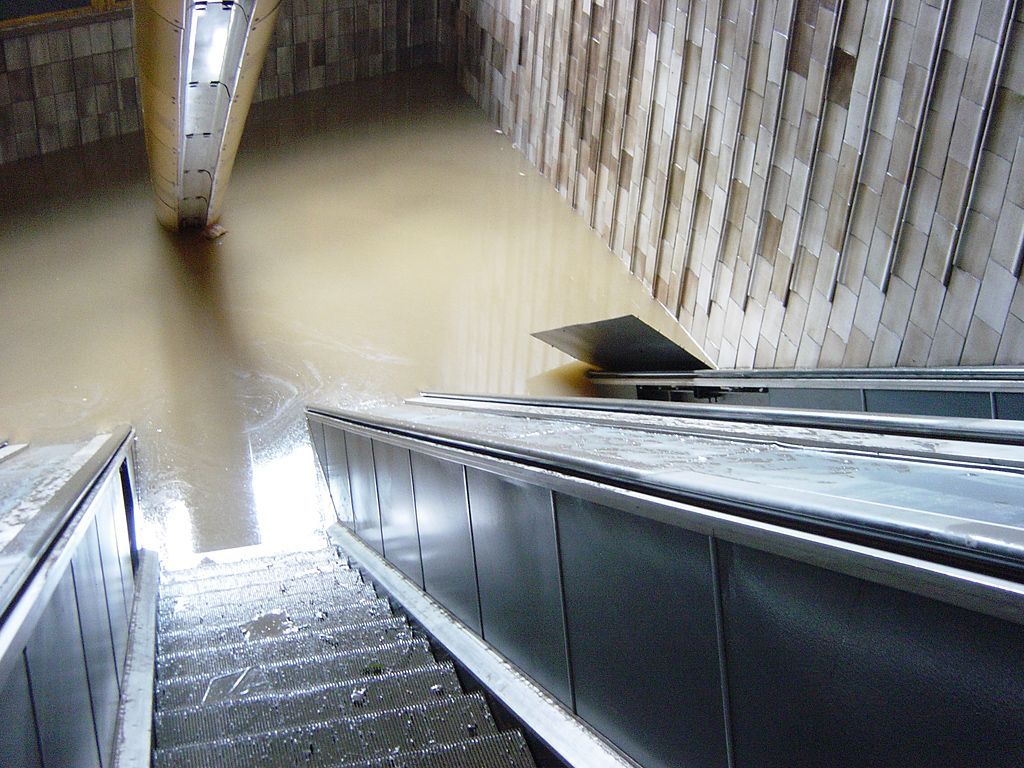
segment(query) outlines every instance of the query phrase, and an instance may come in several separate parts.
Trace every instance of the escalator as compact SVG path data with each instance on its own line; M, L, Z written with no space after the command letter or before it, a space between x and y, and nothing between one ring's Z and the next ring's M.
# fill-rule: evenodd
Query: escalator
M519 766L761 768L898 765L992 768L1024 764L1024 501L1024 423L1015 420L817 411L694 403L426 394L401 403L345 409L317 405L305 411L311 439L338 516L319 550L281 553L255 547L209 553L187 569L164 569L135 542L133 435L128 429L78 445L21 451L0 463L0 484L23 523L0 548L4 610L0 631L0 701L7 724L0 742L0 765L142 768L299 766L401 768Z

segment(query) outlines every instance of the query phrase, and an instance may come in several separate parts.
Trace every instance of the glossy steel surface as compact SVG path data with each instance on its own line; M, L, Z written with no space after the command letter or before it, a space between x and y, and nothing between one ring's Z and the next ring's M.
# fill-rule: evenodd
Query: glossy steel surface
M472 534L466 495L464 468L459 464L434 458L414 451L411 456L425 590L477 633L482 633Z
M19 723L24 726L19 728L8 727L0 728L0 764L28 768L38 768L42 765L38 744L26 666L22 657L8 674L7 679L0 684L0 717L5 724Z
M550 491L540 486L510 481L490 473L468 468L467 473L484 639L569 707L572 702L555 530Z
M98 742L103 760L106 765L112 752L120 689L115 656L96 526L93 521L72 559L72 568L79 615L81 622L83 650L85 654L93 716L96 724ZM128 629L120 628L119 637Z
M423 587L423 575L420 553L420 546L413 490L409 450L374 440L373 449L381 517L381 530L388 559L418 586Z
M353 527L357 534L381 554L385 554L381 527L380 510L375 478L375 466L371 439L362 436L347 434L345 439L353 512Z
M951 768L992 768L1024 762L1024 682L1018 670L1024 647L1019 625L748 548L723 543L720 561L736 768L788 768L795 765L862 766L947 766Z
M53 594L26 647L26 654L37 721L39 739L44 765L89 768L100 765L93 719L79 617L71 569L67 569Z
M435 75L415 73L258 105L250 114L222 223L230 233L214 243L169 235L155 222L141 138L110 141L0 168L0 338L5 374L0 380L0 432L13 441L55 442L125 422L137 426L143 543L159 543L165 564L189 553L259 543L288 548L312 543L330 512L326 488L319 480L301 413L304 402L351 404L432 389L540 394L570 391L581 379L581 368L528 334L547 328L631 313L693 351L683 332L544 180L468 100Z
M555 497L572 675L577 713L639 763L650 768L665 768L676 765L727 766L725 724L719 668L712 571L707 537L556 492Z

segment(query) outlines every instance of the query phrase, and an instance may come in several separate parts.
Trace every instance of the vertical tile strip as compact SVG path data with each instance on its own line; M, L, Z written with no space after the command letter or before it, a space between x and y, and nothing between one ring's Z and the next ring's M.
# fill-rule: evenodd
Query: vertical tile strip
M617 0L610 0L609 11L609 29L604 86L602 90L601 108L599 112L595 109L595 123L598 140L595 165L596 169L591 193L589 225L592 229L596 229L597 204L601 163L604 155L604 139L606 134L605 123L608 93L610 88L611 73L613 64L616 39L615 31L616 27L617 5Z
M854 169L846 199L847 200L844 216L842 245L834 265L827 296L830 304L833 300L841 277L852 227L852 215L858 201L863 170L863 164L877 103L878 85L881 78L891 36L894 0L886 0L883 19L876 56L873 64L872 77L867 96L868 109L859 143Z
M621 122L619 130L619 155L616 169L614 191L608 240L609 245L614 249L614 244L616 237L616 215L619 205L622 175L622 156L625 150L624 136L629 114L629 104L631 100L633 79L632 74L635 64L637 41L639 35L638 22L641 17L639 2L633 2L634 12L632 23L632 36L630 41L628 63L624 74L627 79L627 83L624 98L621 109Z
M947 250L942 275L942 285L948 288L953 268L959 261L963 228L968 214L972 206L977 187L982 152L990 132L994 113L994 105L1003 77L1013 22L1019 8L1019 0L1008 0L1005 6L1001 23L995 67L987 85L983 109L984 118L975 139L972 151L971 162L968 167L969 180L964 194L958 207L958 217L953 229L952 239ZM1019 259L1013 276L1020 277Z
M590 91L590 75L592 52L594 41L594 19L598 5L594 0L589 1L590 12L588 18L586 42L586 50L583 67L582 91L579 97L579 107L576 118L577 129L574 171L567 179L567 191L571 188L569 199L574 210L578 208L578 190L581 171L581 160L584 141L586 108Z
M750 76L750 62L756 29L759 0L751 0L750 13L751 17L750 34L747 41L745 58L743 83L738 107L737 126L734 139L726 192L726 198L721 221L720 234L712 271L710 290L704 314L710 314L711 306L714 301L720 279L720 272L724 254L729 217L733 200L731 193L732 182L736 175L736 169L743 128L743 119Z
M659 0L658 5L658 19L653 71L651 75L650 101L648 109L642 149L638 156L642 159L640 164L641 172L636 214L633 218L633 233L630 251L630 271L635 274L637 270L637 249L640 226L640 219L643 206L644 194L651 161L649 153L657 92L658 72L661 59L663 38L667 36L662 28L664 24L667 0Z
M881 291L886 294L895 267L895 263L906 221L908 202L914 183L926 126L928 112L937 79L938 67L947 32L952 0L943 0L931 48L927 70L928 74L925 88L919 108L911 154L905 174L906 181L901 189L895 222L895 230L886 258L882 278Z
M681 315L692 258L692 247L693 233L695 228L705 161L709 131L711 102L719 67L719 52L721 40L721 22L725 7L724 2L719 4L716 22L716 31L710 79L703 115L703 125L701 141L699 148L693 200L691 201L689 219L686 227L682 253L681 273L674 313L677 318Z
M788 64L790 58L797 19L799 0L793 0L791 4L789 26L783 59L787 64L784 69L780 91L768 153L768 162L761 210L758 215L758 224L754 239L754 246L751 257L749 270L741 308L745 312L748 306L752 289L757 260L762 254L764 227L767 214L766 205L776 163L776 152L777 140L781 125L783 108L788 90L790 70Z
M684 33L684 40L681 58L678 88L676 96L676 107L673 125L673 134L670 138L669 154L666 166L666 178L661 207L662 214L660 223L652 272L652 280L657 293L657 282L661 271L665 240L669 216L673 171L676 161L682 127L682 120L684 105L684 92L687 84L686 71L686 56L690 46L692 34L690 24L695 15L690 2L687 6L683 23Z
M790 258L782 301L783 307L787 306L793 287L801 252L801 243L807 218L807 209L810 199L812 184L819 154L821 136L828 112L829 73L832 71L839 30L844 18L845 0L839 0L836 5L833 25L830 32L829 47L818 101L819 105L807 176L804 183L798 228L793 253Z

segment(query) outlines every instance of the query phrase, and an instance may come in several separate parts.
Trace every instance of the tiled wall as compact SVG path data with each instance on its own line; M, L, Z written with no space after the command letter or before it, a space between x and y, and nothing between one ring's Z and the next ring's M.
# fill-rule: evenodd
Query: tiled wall
M1024 293L1019 274L1024 233L1024 23L1006 0L581 0L457 0L458 77L467 90L722 367L871 366L1024 363Z
M418 66L433 62L437 54L437 0L284 0L255 97L256 101L284 96Z
M10 30L0 35L3 50L0 59L0 162L7 162L138 130L140 126L135 84L132 28L130 12L120 10L69 23L43 25L26 30Z
M125 10L0 31L0 164L108 137L137 131L142 126L136 94L131 10ZM274 36L254 99L260 101L433 62L438 52L438 0L283 0Z

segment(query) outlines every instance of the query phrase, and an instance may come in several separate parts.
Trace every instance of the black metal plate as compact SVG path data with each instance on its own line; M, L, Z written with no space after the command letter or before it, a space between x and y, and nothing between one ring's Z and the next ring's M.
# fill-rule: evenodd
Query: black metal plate
M570 651L577 713L646 768L677 766L727 766L726 743L709 541L707 537L568 496L554 494L561 552Z
M89 686L101 751L105 764L111 756L119 697L119 688L104 581L97 535L97 527L94 521L79 545L72 560L72 568L88 674Z
M1021 673L1024 637L1018 625L752 549L722 543L720 560L736 768L922 766L948 768L1002 768L1024 764L1024 677Z
M639 371L687 371L708 369L705 363L632 314L616 318L532 333L534 337L577 359L608 371L622 372Z
M355 533L380 554L385 555L380 524L380 517L371 440L369 438L351 433L346 433L345 439L347 452L349 476L353 507L353 525Z
M0 721L3 725L0 729L0 765L23 768L35 768L43 766L38 748L36 728L26 668L23 657L19 654L19 659L0 688Z
M481 633L481 627L473 545L465 488L465 482L462 465L413 452L411 464L422 557L422 564L425 590L475 632Z
M380 509L383 541L388 560L422 588L423 576L420 555L420 547L413 493L409 451L374 439L372 446L377 474L377 486Z
M90 701L87 676L71 569L69 568L60 581L29 640L26 650L33 701L35 706L43 761L46 766L67 766L71 768L89 768L100 765Z
M564 703L571 704L559 570L550 491L539 486L509 481L487 472L467 468L470 508L475 548L484 638Z

